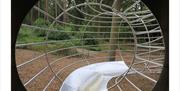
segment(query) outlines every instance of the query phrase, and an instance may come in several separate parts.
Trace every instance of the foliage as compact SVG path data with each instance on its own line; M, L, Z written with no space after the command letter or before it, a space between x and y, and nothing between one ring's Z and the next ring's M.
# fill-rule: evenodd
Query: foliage
M97 45L98 43L97 39L93 36L95 35L89 34L84 34L83 39L84 39L83 42L84 45Z
M107 47L99 46L99 44L102 44L109 43L110 33L111 28L102 28L100 29L91 27L86 29L86 31L91 31L95 32L97 31L110 32L102 35L96 34L88 34L76 33L79 32L84 32L83 27L67 26L63 24L57 23L55 23L52 27L52 28L49 27L53 20L49 17L48 19L46 15L45 15L36 10L33 9L28 15L28 17L26 17L25 24L30 21L30 25L56 30L58 31L49 32L48 35L48 40L55 40L57 41L68 40L68 42L61 43L57 44L58 43L52 44L48 44L48 50L54 50L59 48L63 48L67 47L85 45L95 45L95 47L86 47L86 49L95 51L99 51L105 49ZM22 27L20 30L19 35L17 41L23 43L35 42L39 42L44 41L45 38L47 34L47 30L27 28ZM48 13L53 17L57 17L57 15L63 12L54 1L49 1L46 5L46 0L40 0L39 7L43 10ZM68 23L83 25L87 24L88 21L79 20L68 16L68 14L65 14L63 16L58 18L59 22L64 20L62 19L65 15L69 18ZM73 10L67 11L77 17L84 19L89 19L93 18L80 12L76 9L71 9ZM90 8L85 6L80 6L82 7L78 7L78 8L86 13L94 15L98 14L95 12L91 9ZM130 0L124 0L122 3L122 11L126 9L134 3L134 1ZM76 49L70 49L66 50L57 52L57 54L62 54L66 55L72 53L76 53ZM112 24L110 23L90 23L90 25L95 26L109 26ZM42 46L35 46L29 48L31 49L40 51L44 50L45 46L41 45ZM124 34L119 34L119 37L128 38L128 37L132 37L132 34L126 33L128 34L122 33ZM106 0L102 2L107 5L112 6L113 0ZM129 29L125 28L121 28L120 27L119 32L133 32ZM112 21L112 19L107 19L103 18L99 19L97 17L96 21ZM78 4L83 3L87 0L75 0L77 5ZM68 0L69 5L65 8L69 8L73 5L72 0ZM99 6L93 5L91 6L95 9L100 11ZM98 40L95 38L108 38L105 40ZM92 2L100 2L100 0L89 0ZM103 7L103 9L111 11L107 8ZM146 6L142 5L140 6L143 7L144 10ZM61 1L59 3L63 6L64 2L63 4ZM127 42L131 42L133 41L129 41L123 40L123 41ZM145 40L141 40L139 41L143 41ZM136 8L138 7L133 7ZM122 40L118 40L121 41L122 41Z
M48 39L53 40L66 40L71 39L71 35L67 32L69 31L72 31L72 28L69 26L64 26L56 24L54 27L55 31L56 30L58 31L49 32Z
M70 36L66 33L58 31L54 32L50 32L48 36L48 39L51 40L65 40L70 39Z
M43 18L40 18L36 19L36 21L32 24L35 26L37 26L47 28L50 23L47 21L46 22ZM47 32L47 30L37 29L36 28L34 32L37 36L41 37L45 37Z
M34 25L41 26L44 27L42 26L47 26L51 23L47 21L42 18L37 18L39 19L36 19L34 23L32 24Z
M21 43L25 43L36 42L40 42L44 40L44 38L43 37L39 37L35 36L32 30L28 28L24 28L22 27L19 31L18 37L17 38L17 42Z
M119 32L124 32L124 33L120 33L119 36L120 37L132 37L132 34L130 33L125 33L126 32L132 32L132 30L128 28L122 28L122 26L119 30Z

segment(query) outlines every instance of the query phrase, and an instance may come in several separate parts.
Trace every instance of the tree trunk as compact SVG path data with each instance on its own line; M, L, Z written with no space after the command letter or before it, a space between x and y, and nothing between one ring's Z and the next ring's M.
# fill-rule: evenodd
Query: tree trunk
M98 38L100 38L102 34L100 32L101 32L101 28L99 27L97 27L97 32L99 32L98 35L97 34ZM97 26L101 26L101 23L99 22L97 22ZM97 21L101 21L101 19L97 17Z
M109 57L109 61L115 61L116 59L115 55L116 57L116 50L118 46L117 47L118 39L118 32L117 34L118 30L118 27L115 26L119 26L119 23L116 22L120 20L116 17L119 17L117 15L113 15L112 18L112 22L110 36L110 46ZM113 8L119 12L120 12L121 6L121 4L122 0L115 0L113 6Z
M45 10L48 14L48 0L46 0L45 3ZM48 16L45 15L45 20L49 21L48 20Z
M38 8L42 8L40 6L40 1L38 1ZM38 9L37 13L38 11L38 19L40 17L40 13Z
M33 9L31 9L30 14L30 22L32 25L33 21Z
M55 16L56 18L58 13L57 10L57 6L56 2L54 2L55 6Z
M63 9L66 10L67 8L68 1L66 0L64 0L63 3ZM68 17L65 11L63 17L63 22L67 22L68 21Z

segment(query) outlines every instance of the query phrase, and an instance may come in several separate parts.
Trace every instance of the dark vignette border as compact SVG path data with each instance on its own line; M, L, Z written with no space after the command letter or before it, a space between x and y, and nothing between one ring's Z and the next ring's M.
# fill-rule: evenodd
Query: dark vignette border
M11 58L12 56L11 63L11 91L26 91L26 90L22 83L21 82L20 77L19 79L18 73L16 68L15 55L15 47L17 35L20 28L22 22L24 18L29 11L32 7L38 0L11 0Z
M26 91L26 90L21 82L17 72L15 60L15 45L18 32L22 22L25 16L29 11L32 7L38 0L11 0L11 28L12 26L11 33L11 57L12 55L11 64L11 91ZM153 90L154 91L169 91L169 0L142 0L151 10L154 14L159 22L161 27L162 28L165 41L165 45L166 49L165 58L164 68L159 80L157 84Z

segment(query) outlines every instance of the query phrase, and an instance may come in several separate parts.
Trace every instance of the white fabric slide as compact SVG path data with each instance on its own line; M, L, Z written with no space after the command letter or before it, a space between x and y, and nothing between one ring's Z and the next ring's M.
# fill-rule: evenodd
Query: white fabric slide
M110 80L114 77L120 76L128 70L128 66L123 62L125 61L116 61L112 62L104 62L92 64L79 68L72 72L65 80L62 85L60 89L60 91L108 91L107 89L107 85L109 81Z

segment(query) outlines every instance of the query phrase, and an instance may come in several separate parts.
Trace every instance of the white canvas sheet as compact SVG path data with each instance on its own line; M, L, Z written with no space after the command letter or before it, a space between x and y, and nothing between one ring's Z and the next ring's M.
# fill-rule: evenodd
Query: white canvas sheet
M105 62L97 63L85 66L78 69L77 69L70 74L65 80L62 85L60 89L60 91L107 91L107 85L109 81L110 80L114 77L120 76L125 72L128 70L128 66L123 62L125 61L116 61L112 62Z

